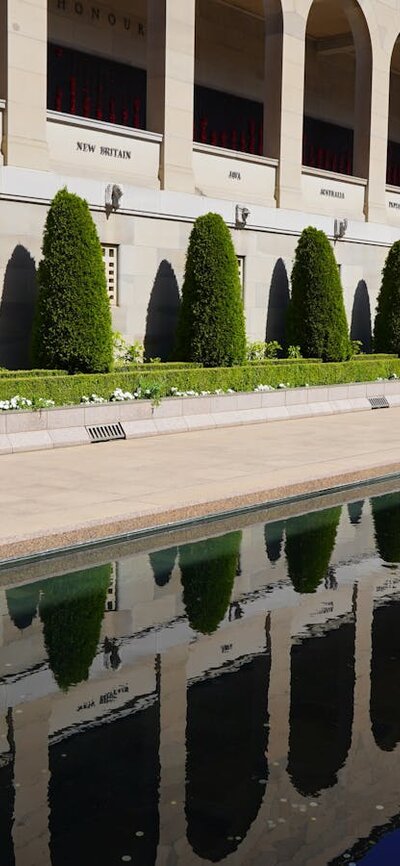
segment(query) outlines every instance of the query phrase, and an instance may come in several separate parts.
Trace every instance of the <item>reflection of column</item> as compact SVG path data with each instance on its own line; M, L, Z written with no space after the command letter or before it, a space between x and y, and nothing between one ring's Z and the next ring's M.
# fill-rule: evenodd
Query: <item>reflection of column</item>
M354 706L352 741L352 751L359 746L360 742L366 739L371 740L370 702L371 682L372 634L374 599L374 578L366 578L359 581L355 590L355 615L356 619L355 636L355 673Z
M8 721L7 716L4 711L4 708L0 708L0 754L9 752L8 731Z
M289 733L290 697L291 665L291 631L292 609L285 608L272 611L270 621L271 659L271 664L268 703L269 721L270 730L269 734L268 761L270 772L272 772L273 761L287 760Z
M301 184L304 96L305 34L306 21L301 15L292 11L284 11L284 23L282 65L282 77L280 149L279 159L277 197L278 203L280 207L298 210L302 209Z
M162 188L186 192L194 191L192 159L193 150L194 58L195 26L195 0L148 0L148 20L147 125L149 130L163 134L163 140L161 156L160 177Z
M6 101L5 119L3 137L3 151L6 164L38 169L47 169L48 162L46 122L47 100L47 14L48 0L32 0L28 3L17 0L3 0L0 16L0 32L4 33L4 46L0 45L0 55L7 59L7 69L0 72L0 81L5 79L4 97Z
M174 647L161 655L160 670L160 797L159 805L160 815L160 839L156 866L164 866L168 861L168 852L172 845L177 851L180 840L184 840L186 846L185 791L186 755L186 724L187 690L186 667L188 655L188 645Z
M48 792L49 772L48 743L50 708L50 699L46 698L22 705L13 710L12 714L15 749L14 774L15 796L15 816L13 828L13 835L16 866L50 866L48 815Z

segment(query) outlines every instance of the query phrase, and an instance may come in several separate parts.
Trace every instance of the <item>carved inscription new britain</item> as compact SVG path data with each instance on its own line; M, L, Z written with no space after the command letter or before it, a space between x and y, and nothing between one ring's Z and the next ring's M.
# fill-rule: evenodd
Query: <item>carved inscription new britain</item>
M101 156L113 157L118 159L129 160L131 159L131 151L125 150L126 149L113 148L106 146L99 146L87 142L77 141L76 144L76 150L82 152L90 153L92 154L97 153Z

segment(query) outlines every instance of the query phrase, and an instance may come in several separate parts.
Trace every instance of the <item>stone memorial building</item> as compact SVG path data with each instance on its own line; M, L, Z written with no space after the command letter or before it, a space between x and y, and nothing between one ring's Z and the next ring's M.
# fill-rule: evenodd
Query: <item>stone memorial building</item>
M188 239L194 219L209 210L220 212L231 228L241 276L249 340L282 339L294 252L301 230L309 224L324 230L332 241L340 268L351 335L369 349L382 267L390 245L400 236L400 0L105 0L1 0L0 15L0 366L17 367L26 365L36 287L35 278L47 208L55 192L64 185L88 200L102 242L114 327L128 339L144 341L147 355L167 358L173 344Z

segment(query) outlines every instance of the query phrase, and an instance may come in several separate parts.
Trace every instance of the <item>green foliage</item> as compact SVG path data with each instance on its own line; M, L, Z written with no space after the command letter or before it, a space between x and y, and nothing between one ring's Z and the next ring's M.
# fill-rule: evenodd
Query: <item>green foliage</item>
M270 341L265 343L265 358L269 360L277 358L279 352L282 351L282 346L276 341Z
M114 366L119 368L121 367L125 367L131 364L144 364L144 346L139 340L130 345L128 343L119 331L112 331L113 356Z
M396 241L390 249L383 269L381 286L377 302L377 310L374 328L374 349L378 352L394 352L399 353L400 349L400 241Z
M94 393L107 399L117 386L126 391L134 392L139 385L145 388L152 384L157 392L157 399L168 395L172 386L181 391L211 391L231 388L239 392L251 391L260 384L276 387L282 382L293 387L308 385L330 385L369 381L375 381L380 378L400 377L400 359L390 359L374 360L367 363L361 359L344 363L328 364L299 360L250 364L240 367L207 369L199 367L190 367L159 369L144 365L126 372L114 372L109 374L15 378L0 378L0 400L7 399L19 394L30 399L46 398L54 400L57 405L78 404L83 395Z
M376 543L379 555L384 562L389 563L400 563L400 493L394 493L371 499L371 503L375 534Z
M233 532L222 536L186 545L180 548L180 563L184 605L191 628L203 634L212 634L217 628L226 613L230 600L238 563L242 536L241 532Z
M358 340L352 340L350 341L351 349L351 357L358 356L363 353L362 352L363 345L362 341Z
M303 231L297 246L295 261L292 273L292 294L288 309L287 320L287 342L300 347L303 357L320 357L324 361L342 361L350 358L350 345L339 272L332 248L325 233L310 226Z
M61 368L70 372L101 372L110 370L112 362L112 340L110 307L107 294L105 273L100 244L95 226L86 201L62 188L54 197L47 216L42 247L43 257L38 270L38 296L34 322L32 346L32 360L37 366Z
M287 559L289 576L297 593L313 593L326 575L333 550L341 514L341 506L288 519L286 523L286 540L285 551Z
M287 351L287 355L288 359L301 359L302 357L301 350L300 346L294 345L289 345Z
M105 608L106 595L111 575L111 565L106 565L66 575L46 581L42 585L43 590L39 609L44 628L44 639L50 666L58 686L65 691L72 685L80 683L88 678L89 670L96 652Z
M247 342L246 347L246 360L250 362L256 361L254 362L263 361L265 358L265 352L266 342L257 341L255 342Z
M236 257L229 229L220 215L210 213L197 219L191 233L186 262L181 305L178 322L175 354L177 359L200 362L208 367L228 366L244 363L246 347L245 328L241 289Z
M256 361L273 360L277 359L278 353L282 348L280 344L276 341L271 341L267 342L248 342L246 345L246 359L250 362Z

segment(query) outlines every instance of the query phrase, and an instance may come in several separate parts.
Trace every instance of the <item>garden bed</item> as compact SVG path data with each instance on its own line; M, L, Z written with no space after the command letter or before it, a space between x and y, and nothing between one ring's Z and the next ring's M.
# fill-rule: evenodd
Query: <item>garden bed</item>
M15 452L87 444L91 442L88 428L120 423L126 439L212 428L284 420L303 417L371 410L370 397L385 397L389 406L400 406L400 380L385 381L273 390L260 390L256 392L167 398L155 407L150 400L105 403L97 405L89 403L71 407L58 407L36 411L3 411L0 415L0 454Z

